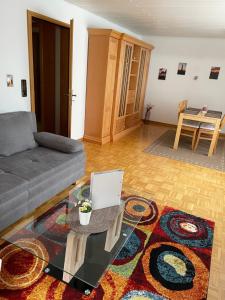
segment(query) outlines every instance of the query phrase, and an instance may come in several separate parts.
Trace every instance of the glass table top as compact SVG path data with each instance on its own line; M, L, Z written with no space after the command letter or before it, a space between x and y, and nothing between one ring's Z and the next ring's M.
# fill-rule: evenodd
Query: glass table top
M134 247L135 239L135 230L143 217L142 207L135 202L136 196L141 196L147 199L151 198L149 194L135 191L128 187L123 187L123 191L121 197L121 202L124 206L124 211L120 235L117 242L110 252L104 250L107 234L107 232L98 233L89 235L87 239L84 260L79 269L74 273L65 268L65 256L67 244L67 236L72 230L70 227L69 217L78 200L88 198L90 189L89 185L85 184L74 188L70 193L68 197L60 202L38 217L34 214L29 218L30 222L23 226L17 227L0 238L31 253L45 262L45 272L63 281L64 275L69 275L71 285L75 287L86 283L90 289L97 287L102 277L109 268L125 256L129 256L130 248ZM77 259L72 251L69 256L73 263Z

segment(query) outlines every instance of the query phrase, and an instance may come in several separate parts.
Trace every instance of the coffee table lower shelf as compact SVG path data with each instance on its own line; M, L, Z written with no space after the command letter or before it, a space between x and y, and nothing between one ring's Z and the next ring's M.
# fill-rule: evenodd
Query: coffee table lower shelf
M89 295L95 287L94 287L83 281L75 277L73 277L69 283L65 282L65 283L71 287L76 289L80 291L86 295ZM55 267L54 265L49 264L44 270L45 273L51 276L60 281L62 281L63 275L63 270L60 269Z
M107 269L109 265L113 260L112 258L117 256L119 253L118 248L120 251L128 241L130 237L130 232L125 224L123 222L120 236L114 246L110 252L104 249L106 242L107 232L92 234L88 237L86 245L86 249L84 258L84 262L74 276L70 275L71 279L69 282L63 280L65 252L58 254L45 269L44 272L53 277L57 279L66 283L73 288L75 288L87 295L95 288L97 288L102 277ZM54 267L57 265L58 267Z

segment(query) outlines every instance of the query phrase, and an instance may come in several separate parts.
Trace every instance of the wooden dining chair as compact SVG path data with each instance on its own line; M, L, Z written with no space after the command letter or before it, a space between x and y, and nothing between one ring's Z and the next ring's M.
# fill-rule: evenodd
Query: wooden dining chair
M194 150L195 152L197 148L200 140L212 140L213 132L214 134L215 125L213 124L205 123L201 123L199 129L195 145ZM225 125L225 115L224 115L221 121L220 126L219 133L216 140L213 152L215 153L217 145L219 139L219 135L222 129Z
M178 119L180 114L180 113L185 112L183 111L187 108L188 100L184 100L180 102L179 101L178 108Z
M191 137L192 139L192 150L194 150L195 143L197 135L198 130L200 125L200 122L196 121L188 120L183 120L183 122L181 130L181 135ZM180 102L178 106L178 120L181 112L182 113L183 113L187 107L188 100L184 100Z

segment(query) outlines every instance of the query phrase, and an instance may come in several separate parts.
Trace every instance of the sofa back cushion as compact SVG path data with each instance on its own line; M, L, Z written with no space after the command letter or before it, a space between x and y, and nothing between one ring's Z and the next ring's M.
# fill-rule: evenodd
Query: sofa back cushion
M18 152L21 152L36 147L36 143L34 139L33 133L36 132L36 121L34 113L20 111L22 112L16 112L0 114L0 156L9 156Z

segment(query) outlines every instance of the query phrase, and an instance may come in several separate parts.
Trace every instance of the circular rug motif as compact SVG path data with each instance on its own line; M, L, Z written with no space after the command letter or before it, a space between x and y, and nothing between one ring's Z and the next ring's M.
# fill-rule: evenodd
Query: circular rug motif
M161 245L160 247L152 250L151 254L151 258L149 262L149 267L151 274L153 274L156 279L162 283L162 285L169 289L178 291L181 290L185 290L189 289L193 287L193 282L195 275L195 269L191 261L184 255L182 251L175 247L168 245Z
M39 240L33 239L27 238L29 239L21 239L15 242L17 246L12 244L8 245L0 250L0 256L3 261L2 265L2 269L0 273L0 289L4 289L15 290L27 288L37 281L43 274L43 270L46 266L49 258L48 253L45 247ZM38 257L42 257L44 259L39 259Z
M129 196L124 200L125 206L124 217L127 221L135 223L138 222L138 223L146 225L147 224L151 224L155 222L158 216L158 210L156 205L153 201L137 196Z
M88 198L89 198L90 194L90 185L84 185L79 188L77 188L71 193L69 197L70 199L70 201L79 202L77 201L82 201Z
M131 259L135 256L139 249L141 245L141 242L138 236L135 232L133 232L130 237L130 238L123 248L121 250L117 256L116 259L117 260Z
M134 290L129 292L120 300L146 300L144 299L153 300L167 300L166 298L162 297L161 296L151 292L143 290Z
M172 299L175 291L179 291L179 297L186 299L203 299L207 292L207 287L209 271L201 260L192 250L183 245L167 242L159 242L149 246L146 251L142 259L142 264L146 278L153 287L161 294Z
M212 230L205 220L202 219L186 213L179 211L172 211L160 217L160 225L164 232L174 241L191 247L204 248L212 246L213 234Z
M131 261L136 257L136 255L142 251L144 247L144 243L146 239L146 234L143 232L137 229L134 230L133 226L130 226L126 224L123 224L123 232L127 234L127 236L131 236L129 238L119 253L116 257L113 263L113 265L122 265L126 264Z

